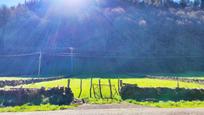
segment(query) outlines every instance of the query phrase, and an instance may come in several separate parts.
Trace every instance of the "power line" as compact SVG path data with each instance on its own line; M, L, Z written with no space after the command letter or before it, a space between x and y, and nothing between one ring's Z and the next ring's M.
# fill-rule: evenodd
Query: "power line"
M42 55L49 56L49 55L54 56L69 56L84 57L89 58L87 57L93 58L91 57L108 58L139 58L146 59L153 58L157 59L172 58L204 58L204 56L195 56L197 55L193 56L189 55L187 56L130 56L112 55L110 54L109 56L109 52L105 53L106 52L102 53L98 53L98 52L94 55L93 56L94 52L91 52L91 56L90 53L84 53L84 51L82 55L82 53L55 53L39 52L35 52L33 53L26 53L20 54L4 55L0 55L0 57L18 57L33 56L40 56L42 59ZM110 52L113 53L115 52ZM118 53L117 51L116 53Z
M5 55L0 55L0 57L20 57L29 56L38 55L40 53L26 53L24 54L19 54Z

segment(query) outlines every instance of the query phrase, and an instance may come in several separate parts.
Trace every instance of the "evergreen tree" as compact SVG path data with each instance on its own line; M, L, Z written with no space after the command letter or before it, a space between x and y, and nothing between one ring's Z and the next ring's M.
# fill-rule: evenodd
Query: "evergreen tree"
M183 9L184 8L187 6L187 0L180 0L180 5Z
M0 9L0 31L1 29L0 38L0 53L2 53L4 48L4 38L5 40L4 35L6 30L4 29L6 29L5 26L7 24L10 14L9 8L5 7L7 6L2 6Z
M204 9L204 0L201 0L201 8Z

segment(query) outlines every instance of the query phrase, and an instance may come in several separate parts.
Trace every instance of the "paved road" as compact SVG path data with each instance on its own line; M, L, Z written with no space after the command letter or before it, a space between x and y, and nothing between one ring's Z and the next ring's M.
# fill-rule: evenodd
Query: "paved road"
M204 115L204 108L196 109L164 109L156 108L146 107L131 105L101 105L103 106L95 105L83 105L78 108L70 110L57 111L47 112L36 112L18 113L0 113L0 115Z

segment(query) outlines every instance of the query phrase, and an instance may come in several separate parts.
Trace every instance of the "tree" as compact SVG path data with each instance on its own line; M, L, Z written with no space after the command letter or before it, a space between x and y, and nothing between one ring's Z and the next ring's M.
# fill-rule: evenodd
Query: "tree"
M201 8L204 9L204 0L201 0Z
M5 36L4 37L5 32L5 28L6 30L5 25L7 24L10 14L9 8L5 7L7 6L2 6L0 9L0 31L1 29L0 38L0 53L2 53L4 49L4 38Z
M183 9L184 8L187 6L188 2L187 0L180 0L180 5Z
M193 5L194 8L198 8L199 7L201 2L199 1L201 0L194 0Z

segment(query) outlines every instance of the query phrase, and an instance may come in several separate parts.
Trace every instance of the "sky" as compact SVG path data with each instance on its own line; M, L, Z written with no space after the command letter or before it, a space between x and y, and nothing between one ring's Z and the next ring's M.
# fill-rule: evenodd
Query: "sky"
M18 4L19 3L24 3L25 0L0 0L0 5L13 6Z

